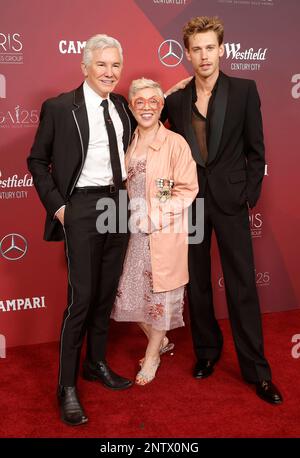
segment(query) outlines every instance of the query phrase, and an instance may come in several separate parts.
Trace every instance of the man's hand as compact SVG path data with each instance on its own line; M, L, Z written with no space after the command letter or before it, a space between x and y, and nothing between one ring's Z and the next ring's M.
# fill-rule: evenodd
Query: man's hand
M64 227L64 218L65 210L65 206L64 206L58 210L55 214L55 218L57 218Z
M192 76L190 77L189 77L180 81L173 86L164 93L165 97L166 97L175 92L179 90L180 89L184 89L191 80L194 77Z

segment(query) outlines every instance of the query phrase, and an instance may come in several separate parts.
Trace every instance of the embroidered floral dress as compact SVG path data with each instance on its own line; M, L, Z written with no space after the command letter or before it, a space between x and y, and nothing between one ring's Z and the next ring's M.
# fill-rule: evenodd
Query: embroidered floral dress
M123 273L120 280L115 303L111 317L117 321L143 322L151 325L158 330L168 330L184 326L183 317L184 286L168 292L153 293L151 261L149 238L147 234L138 232L131 234L124 264ZM145 198L146 162L146 158L138 158L132 157L129 164L127 176L128 190L130 200ZM131 209L131 218L135 219L137 216L141 218L145 217L145 209L141 208ZM133 213L138 211L138 215Z

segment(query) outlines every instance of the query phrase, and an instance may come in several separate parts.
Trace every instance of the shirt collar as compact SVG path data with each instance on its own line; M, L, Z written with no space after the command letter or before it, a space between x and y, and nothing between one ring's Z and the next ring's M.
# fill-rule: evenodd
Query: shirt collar
M161 147L164 142L167 135L167 130L161 122L160 120L159 122L159 128L155 137L151 144L148 146L157 152ZM137 127L134 133L133 140L132 145L133 143L133 148L135 148L138 138L139 132L139 128Z
M86 104L90 106L92 106L96 108L99 107L103 100L106 100L103 98L92 89L86 81L85 81L83 85L83 90ZM110 106L112 102L111 101L108 94L108 102L109 106Z
M194 78L192 86L192 102L195 103L196 103L197 99L196 86L195 78ZM220 71L217 79L213 88L211 92L212 96L213 94L214 96L217 89L218 83L220 79L221 71Z

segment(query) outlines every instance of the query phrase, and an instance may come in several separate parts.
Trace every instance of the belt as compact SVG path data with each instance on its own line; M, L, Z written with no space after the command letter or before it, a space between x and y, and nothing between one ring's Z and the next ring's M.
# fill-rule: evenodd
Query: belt
M118 189L113 185L108 185L106 186L93 186L79 187L75 187L74 191L72 192L77 193L86 193L84 194L93 193L105 193L110 194L117 193ZM125 182L123 182L123 186L119 189L125 189Z

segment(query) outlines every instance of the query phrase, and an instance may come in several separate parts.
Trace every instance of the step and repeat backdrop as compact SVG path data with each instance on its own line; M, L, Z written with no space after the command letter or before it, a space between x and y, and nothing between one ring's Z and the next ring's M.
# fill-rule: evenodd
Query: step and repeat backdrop
M51 341L59 338L61 319L66 303L66 285L67 281L63 244L43 241L44 210L37 197L26 163L38 123L41 104L45 99L79 86L83 80L80 67L82 49L87 38L100 32L116 37L122 44L124 52L124 72L117 91L126 96L131 80L143 76L160 81L165 90L179 80L191 74L191 68L185 57L182 39L182 27L187 20L198 15L217 15L223 20L225 27L225 52L220 66L225 73L235 76L255 79L261 96L267 159L262 197L250 217L256 264L256 279L263 313L300 308L299 256L300 210L299 186L300 176L299 136L300 76L299 30L300 1L296 0L85 0L0 0L0 265L0 332L2 345L13 346ZM227 317L224 284L215 242L213 248L213 271L216 311L218 318Z

